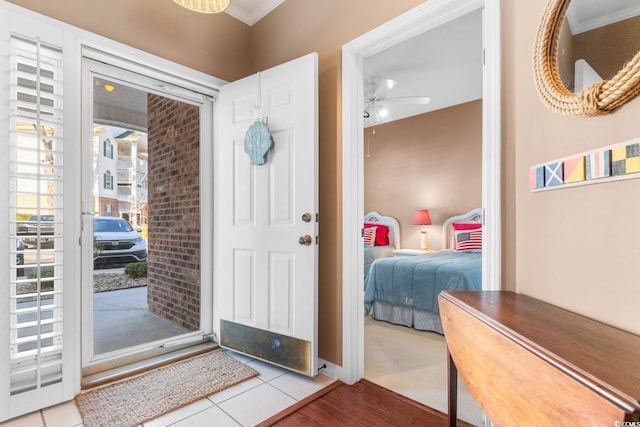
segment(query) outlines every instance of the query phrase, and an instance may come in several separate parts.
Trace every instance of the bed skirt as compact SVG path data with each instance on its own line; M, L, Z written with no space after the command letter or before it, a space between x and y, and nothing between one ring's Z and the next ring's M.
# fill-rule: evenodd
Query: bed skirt
M412 327L418 330L423 330L435 332L443 334L442 324L438 313L416 309L408 307L396 306L389 303L378 301L373 301L373 312L372 317L376 320L386 321L390 323Z

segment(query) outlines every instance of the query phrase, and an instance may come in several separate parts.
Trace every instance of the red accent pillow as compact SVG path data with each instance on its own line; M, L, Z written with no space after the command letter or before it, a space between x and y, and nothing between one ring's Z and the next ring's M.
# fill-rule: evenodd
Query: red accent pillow
M482 223L453 223L452 226L454 233L453 245L454 245L453 249L457 251L457 239L455 236L455 231L464 230L473 230L478 229L482 227Z
M465 230L476 229L481 228L482 224L480 223L453 223L452 226L454 230Z
M375 246L384 246L390 244L389 239L389 227L378 223L364 223L364 228L377 227L376 233L375 242L374 241Z

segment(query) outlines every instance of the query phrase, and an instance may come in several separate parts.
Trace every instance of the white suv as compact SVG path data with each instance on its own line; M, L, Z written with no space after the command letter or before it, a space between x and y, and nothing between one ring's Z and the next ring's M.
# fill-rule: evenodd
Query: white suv
M94 246L94 266L100 264L104 265L108 264L113 265L123 265L131 262L146 261L147 257L147 243L145 239L136 232L130 224L125 219L116 217L95 217L93 222Z

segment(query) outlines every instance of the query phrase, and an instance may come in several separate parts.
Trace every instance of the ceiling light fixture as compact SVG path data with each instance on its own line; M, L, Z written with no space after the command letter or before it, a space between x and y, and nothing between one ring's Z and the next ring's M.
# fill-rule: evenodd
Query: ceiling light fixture
M229 6L231 0L174 0L174 2L190 10L200 13L212 14L222 12Z
M112 92L114 90L114 86L109 84L104 84L103 87L107 92Z

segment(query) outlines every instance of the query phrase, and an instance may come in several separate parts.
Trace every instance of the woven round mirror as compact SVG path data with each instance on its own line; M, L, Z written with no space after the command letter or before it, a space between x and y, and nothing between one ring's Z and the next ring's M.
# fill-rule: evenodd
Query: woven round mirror
M565 87L560 77L558 66L558 46L561 29L570 4L570 0L549 0L544 11L539 27L535 43L534 58L534 74L537 91L543 102L552 110L558 113L571 116L594 116L609 113L635 97L640 91L640 51L636 52L634 56L610 79L596 82L575 94Z

